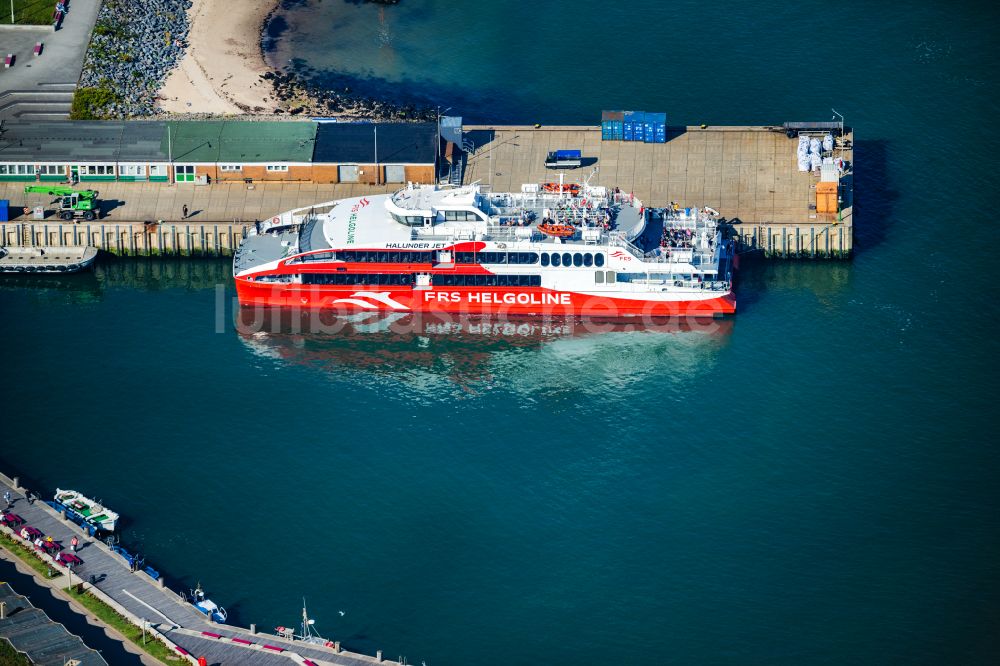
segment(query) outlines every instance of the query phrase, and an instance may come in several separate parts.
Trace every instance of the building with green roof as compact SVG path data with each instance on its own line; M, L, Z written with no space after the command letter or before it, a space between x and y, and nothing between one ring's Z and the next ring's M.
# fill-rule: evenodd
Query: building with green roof
M281 181L328 183L350 182L376 184L414 182L433 182L437 149L435 125L426 123L375 124L371 123L319 123L311 121L191 120L183 121L42 121L30 123L5 123L0 126L0 181L46 182L115 181L152 181L203 184L230 182Z

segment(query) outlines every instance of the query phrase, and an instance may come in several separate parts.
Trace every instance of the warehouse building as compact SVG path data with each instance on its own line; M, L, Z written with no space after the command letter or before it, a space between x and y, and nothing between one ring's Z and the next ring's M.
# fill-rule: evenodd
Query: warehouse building
M202 184L231 182L396 183L433 183L437 136L434 123L334 123L259 121L55 121L24 123L5 123L0 129L0 181L40 182L139 181Z
M402 183L434 183L434 167L437 148L434 123L322 123L317 125L316 145L313 160L315 182L330 183L357 182L371 184Z

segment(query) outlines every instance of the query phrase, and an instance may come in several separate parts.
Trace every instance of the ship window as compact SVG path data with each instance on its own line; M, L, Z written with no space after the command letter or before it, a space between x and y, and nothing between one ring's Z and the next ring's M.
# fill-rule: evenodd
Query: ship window
M404 260L401 258L401 254L407 254L409 253L391 252L389 254L389 261L392 263L399 263Z
M596 253L594 256L594 264L596 267L600 267L604 266L605 260L603 253Z
M610 284L616 283L616 273L613 271L606 271L606 282Z
M457 252L455 256L457 263L461 263L468 264L475 263L475 256L473 252Z
M604 271L595 271L595 283L600 284L604 284L605 278Z
M545 267L549 266L550 263L549 258L549 254L547 253L542 253L541 256L540 261L541 265Z
M581 267L583 264L583 255L580 253L575 253L573 256L573 265L576 267Z
M591 267L593 264L593 255L590 253L585 253L583 257L583 263L585 267Z
M499 279L497 275L486 275L486 286L498 286Z
M570 253L567 252L562 254L562 262L564 266L570 266L572 261L572 257Z
M557 266L555 267L561 266L561 255L557 253L553 253L551 256L551 262L552 266Z

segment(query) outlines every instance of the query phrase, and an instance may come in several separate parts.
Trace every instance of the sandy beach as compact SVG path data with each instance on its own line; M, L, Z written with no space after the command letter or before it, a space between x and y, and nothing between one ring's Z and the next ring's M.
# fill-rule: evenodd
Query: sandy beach
M260 49L260 37L264 20L276 4L276 0L243 0L235 10L232 0L194 0L189 12L191 27L186 52L179 64L168 77L160 91L160 108L166 112L183 113L236 114L272 112L275 107L272 97L272 85L259 77L270 69L264 62Z

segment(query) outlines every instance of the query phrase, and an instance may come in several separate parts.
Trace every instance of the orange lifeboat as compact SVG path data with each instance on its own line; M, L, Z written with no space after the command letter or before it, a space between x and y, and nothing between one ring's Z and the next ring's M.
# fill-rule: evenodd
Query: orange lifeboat
M578 195L580 190L580 185L573 183L567 183L561 184L557 182L542 183L543 191L551 193L568 193L574 196Z
M538 224L538 230L547 235L550 236L562 238L567 238L573 236L576 232L576 228L570 225L547 223Z

